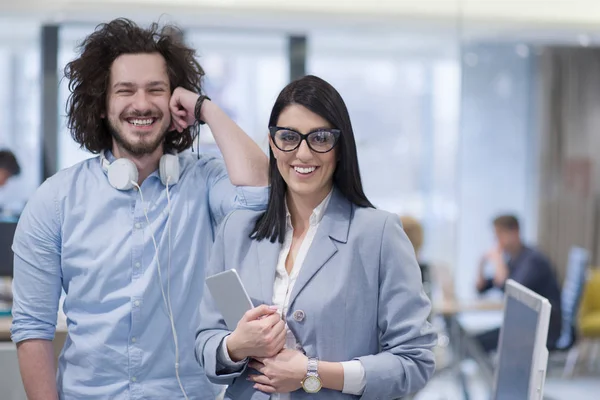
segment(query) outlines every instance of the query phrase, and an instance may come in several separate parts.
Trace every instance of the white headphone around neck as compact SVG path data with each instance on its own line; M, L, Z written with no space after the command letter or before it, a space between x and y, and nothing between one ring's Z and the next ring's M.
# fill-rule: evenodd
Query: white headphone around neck
M103 171L107 174L108 180L111 186L119 190L129 190L134 187L134 183L137 183L139 176L138 170L135 164L130 160L126 158L119 158L110 164L103 151L100 154L100 160ZM177 156L172 154L164 154L161 158L159 164L159 176L162 183L166 186L175 184L179 181L180 171L179 160Z

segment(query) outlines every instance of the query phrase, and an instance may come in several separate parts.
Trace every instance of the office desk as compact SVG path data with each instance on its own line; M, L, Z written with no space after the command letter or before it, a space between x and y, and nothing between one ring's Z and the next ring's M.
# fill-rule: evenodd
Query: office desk
M451 316L466 312L479 311L501 311L504 305L503 301L493 300L481 300L476 300L465 301L457 300L445 300L436 304L434 304L433 309L434 314L445 316Z
M0 341L10 341L10 327L12 322L12 318L10 317L0 317Z
M469 400L470 396L466 379L462 371L460 364L464 359L469 358L474 359L480 368L480 372L486 383L491 387L493 380L494 372L493 367L487 354L485 354L476 341L472 332L465 328L461 322L461 316L471 313L484 313L497 314L501 312L504 306L503 301L499 300L485 300L479 299L464 301L453 299L447 299L434 305L433 310L434 314L443 317L448 332L449 340L449 346L452 352L454 360L448 368L453 369L462 389L464 400Z

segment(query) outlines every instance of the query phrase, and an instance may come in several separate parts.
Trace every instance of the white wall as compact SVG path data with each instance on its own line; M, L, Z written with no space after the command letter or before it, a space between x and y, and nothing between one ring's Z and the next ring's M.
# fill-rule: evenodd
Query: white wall
M135 13L139 16L145 13L162 14L187 15L191 18L198 18L209 13L240 14L303 14L307 16L344 16L351 18L382 20L425 18L441 21L455 21L459 16L468 21L478 21L485 22L486 28L490 29L490 22L512 27L534 25L550 27L571 27L596 29L600 20L600 3L596 0L522 0L518 1L492 0L357 0L350 1L342 0L123 0L22 0L18 1L0 0L0 13L17 12L40 15L47 20L60 20L102 15L109 13L115 14Z
M593 26L600 21L600 2L593 0L523 0L517 1L495 0L357 0L350 1L342 0L165 0L25 0L19 1L1 0L0 10L26 12L33 10L43 14L54 13L58 16L80 11L104 11L108 9L118 12L140 10L140 5L146 9L161 10L169 13L179 11L191 12L222 11L249 12L301 12L309 14L323 14L372 16L399 17L430 17L444 19L453 19L460 15L472 20L525 22L529 24L542 24L559 26Z

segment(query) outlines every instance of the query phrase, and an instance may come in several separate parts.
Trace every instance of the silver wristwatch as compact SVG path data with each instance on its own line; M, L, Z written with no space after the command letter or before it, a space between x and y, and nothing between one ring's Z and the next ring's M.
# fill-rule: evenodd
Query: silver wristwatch
M307 376L303 379L302 384L303 389L308 393L315 393L319 392L322 387L322 382L318 374L318 358L309 358L307 368Z

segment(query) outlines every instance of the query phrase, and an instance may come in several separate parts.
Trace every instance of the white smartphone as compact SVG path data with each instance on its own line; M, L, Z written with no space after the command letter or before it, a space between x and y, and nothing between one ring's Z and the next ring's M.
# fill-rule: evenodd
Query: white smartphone
M254 306L236 270L232 269L207 277L206 282L217 307L221 313L229 330L233 331L244 314Z

